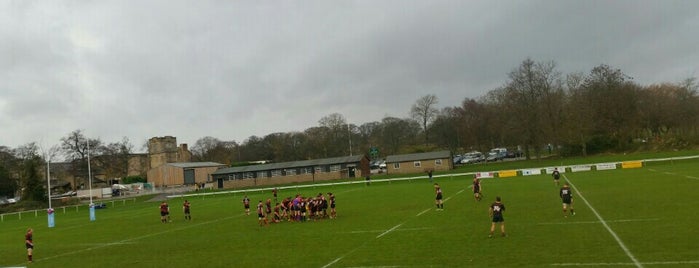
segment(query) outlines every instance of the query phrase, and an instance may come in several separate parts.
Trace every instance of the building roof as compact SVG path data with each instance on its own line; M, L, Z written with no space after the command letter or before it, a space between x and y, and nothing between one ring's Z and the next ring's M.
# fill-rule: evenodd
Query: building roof
M193 168L208 167L212 167L227 166L224 164L213 162L178 162L176 163L168 163L165 165L176 166L174 167L185 168Z
M390 163L405 162L412 161L425 160L451 158L451 151L436 151L438 152L416 153L412 154L392 155L386 157L386 163Z
M255 165L234 167L220 169L211 174L226 174L233 173L252 172L272 170L292 168L309 167L324 165L328 165L350 163L355 163L361 161L361 159L366 157L363 155L357 155L355 156L348 156L331 158L307 160L287 162Z

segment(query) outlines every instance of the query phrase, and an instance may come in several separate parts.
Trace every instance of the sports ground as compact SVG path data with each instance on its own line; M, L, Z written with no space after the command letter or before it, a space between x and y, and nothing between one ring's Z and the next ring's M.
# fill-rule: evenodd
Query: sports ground
M180 197L169 200L172 222L160 223L158 203L144 198L129 202L110 204L108 208L97 210L97 221L89 221L88 209L57 210L55 228L48 228L46 216L5 217L0 224L0 267L17 266L44 267L558 267L563 266L608 267L699 267L699 192L699 159L649 162L642 168L562 173L562 182L569 181L574 191L575 216L564 217L557 188L549 175L539 175L482 179L483 201L475 202L471 190L471 177L467 175L450 175L434 177L444 190L444 211L435 210L434 189L427 179L374 182L368 186L362 183L312 187L280 190L280 198L299 194L309 196L330 192L336 194L338 218L299 223L285 221L260 228L253 208L257 201L273 197L270 191L247 191L253 206L252 215L245 215L241 202L243 193ZM498 195L506 206L504 215L508 236L488 238L490 223L488 207ZM28 226L34 228L34 263L27 265L23 237ZM192 204L192 221L184 221L181 206L186 197Z

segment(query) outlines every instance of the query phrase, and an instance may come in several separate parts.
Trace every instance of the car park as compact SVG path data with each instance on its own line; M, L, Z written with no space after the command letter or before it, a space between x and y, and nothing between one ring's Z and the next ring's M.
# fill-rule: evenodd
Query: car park
M484 157L482 153L476 151L465 154L461 159L460 162L462 164L471 164L481 162L484 160Z
M506 153L504 152L499 152L501 153L495 152L489 152L489 153L486 159L487 162L501 161L504 160Z

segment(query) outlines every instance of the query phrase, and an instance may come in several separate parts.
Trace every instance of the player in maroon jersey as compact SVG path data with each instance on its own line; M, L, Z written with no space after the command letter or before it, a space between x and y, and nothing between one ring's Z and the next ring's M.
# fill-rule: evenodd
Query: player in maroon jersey
M159 206L161 218L161 222L165 223L169 221L169 207L167 203L168 202L163 201Z
M271 218L272 210L271 199L267 199L265 203L265 217L269 218L270 216Z
M434 187L436 196L435 199L435 203L437 207L437 210L443 210L443 200L442 192L441 188L438 183L434 183Z
M473 185L473 189L474 197L476 201L480 201L482 197L481 195L481 191L482 189L480 179L475 175L474 174Z
M183 208L184 216L185 220L191 220L191 216L190 209L191 205L189 201L188 203L188 200L185 200L183 204Z
M495 202L490 205L489 210L489 214L492 218L492 220L489 237L493 236L495 229L496 223L500 223L501 234L504 238L506 236L505 229L505 224L503 214L505 210L505 204L501 203L501 199L498 195Z
M277 223L281 222L281 212L280 214L281 208L281 204L277 202L273 209L273 222Z
M31 228L29 228L26 233L25 236L25 244L27 251L28 262L31 263L33 262L33 247L34 249L33 240L33 229Z

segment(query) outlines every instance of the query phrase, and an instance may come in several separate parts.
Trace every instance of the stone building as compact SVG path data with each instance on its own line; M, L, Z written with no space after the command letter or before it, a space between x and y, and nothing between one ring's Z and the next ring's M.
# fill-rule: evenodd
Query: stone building
M236 188L293 183L312 182L343 179L359 178L370 175L369 162L368 156L362 155L356 155L354 156L349 156L320 159L286 162L234 167L219 169L211 174L213 181L217 183L217 188Z
M176 138L172 136L165 136L163 137L154 137L148 140L149 169L158 167L168 163L187 162L191 162L192 155L188 148L187 144L182 144L178 147Z
M436 152L420 153L397 155L391 155L386 157L387 173L390 174L412 174L421 173L429 171L447 171L453 169L452 156L450 151L440 151Z
M158 187L167 186L190 185L205 183L211 181L211 174L221 168L227 167L224 164L212 162L179 162L177 163L169 163L153 168L148 171L148 182Z

